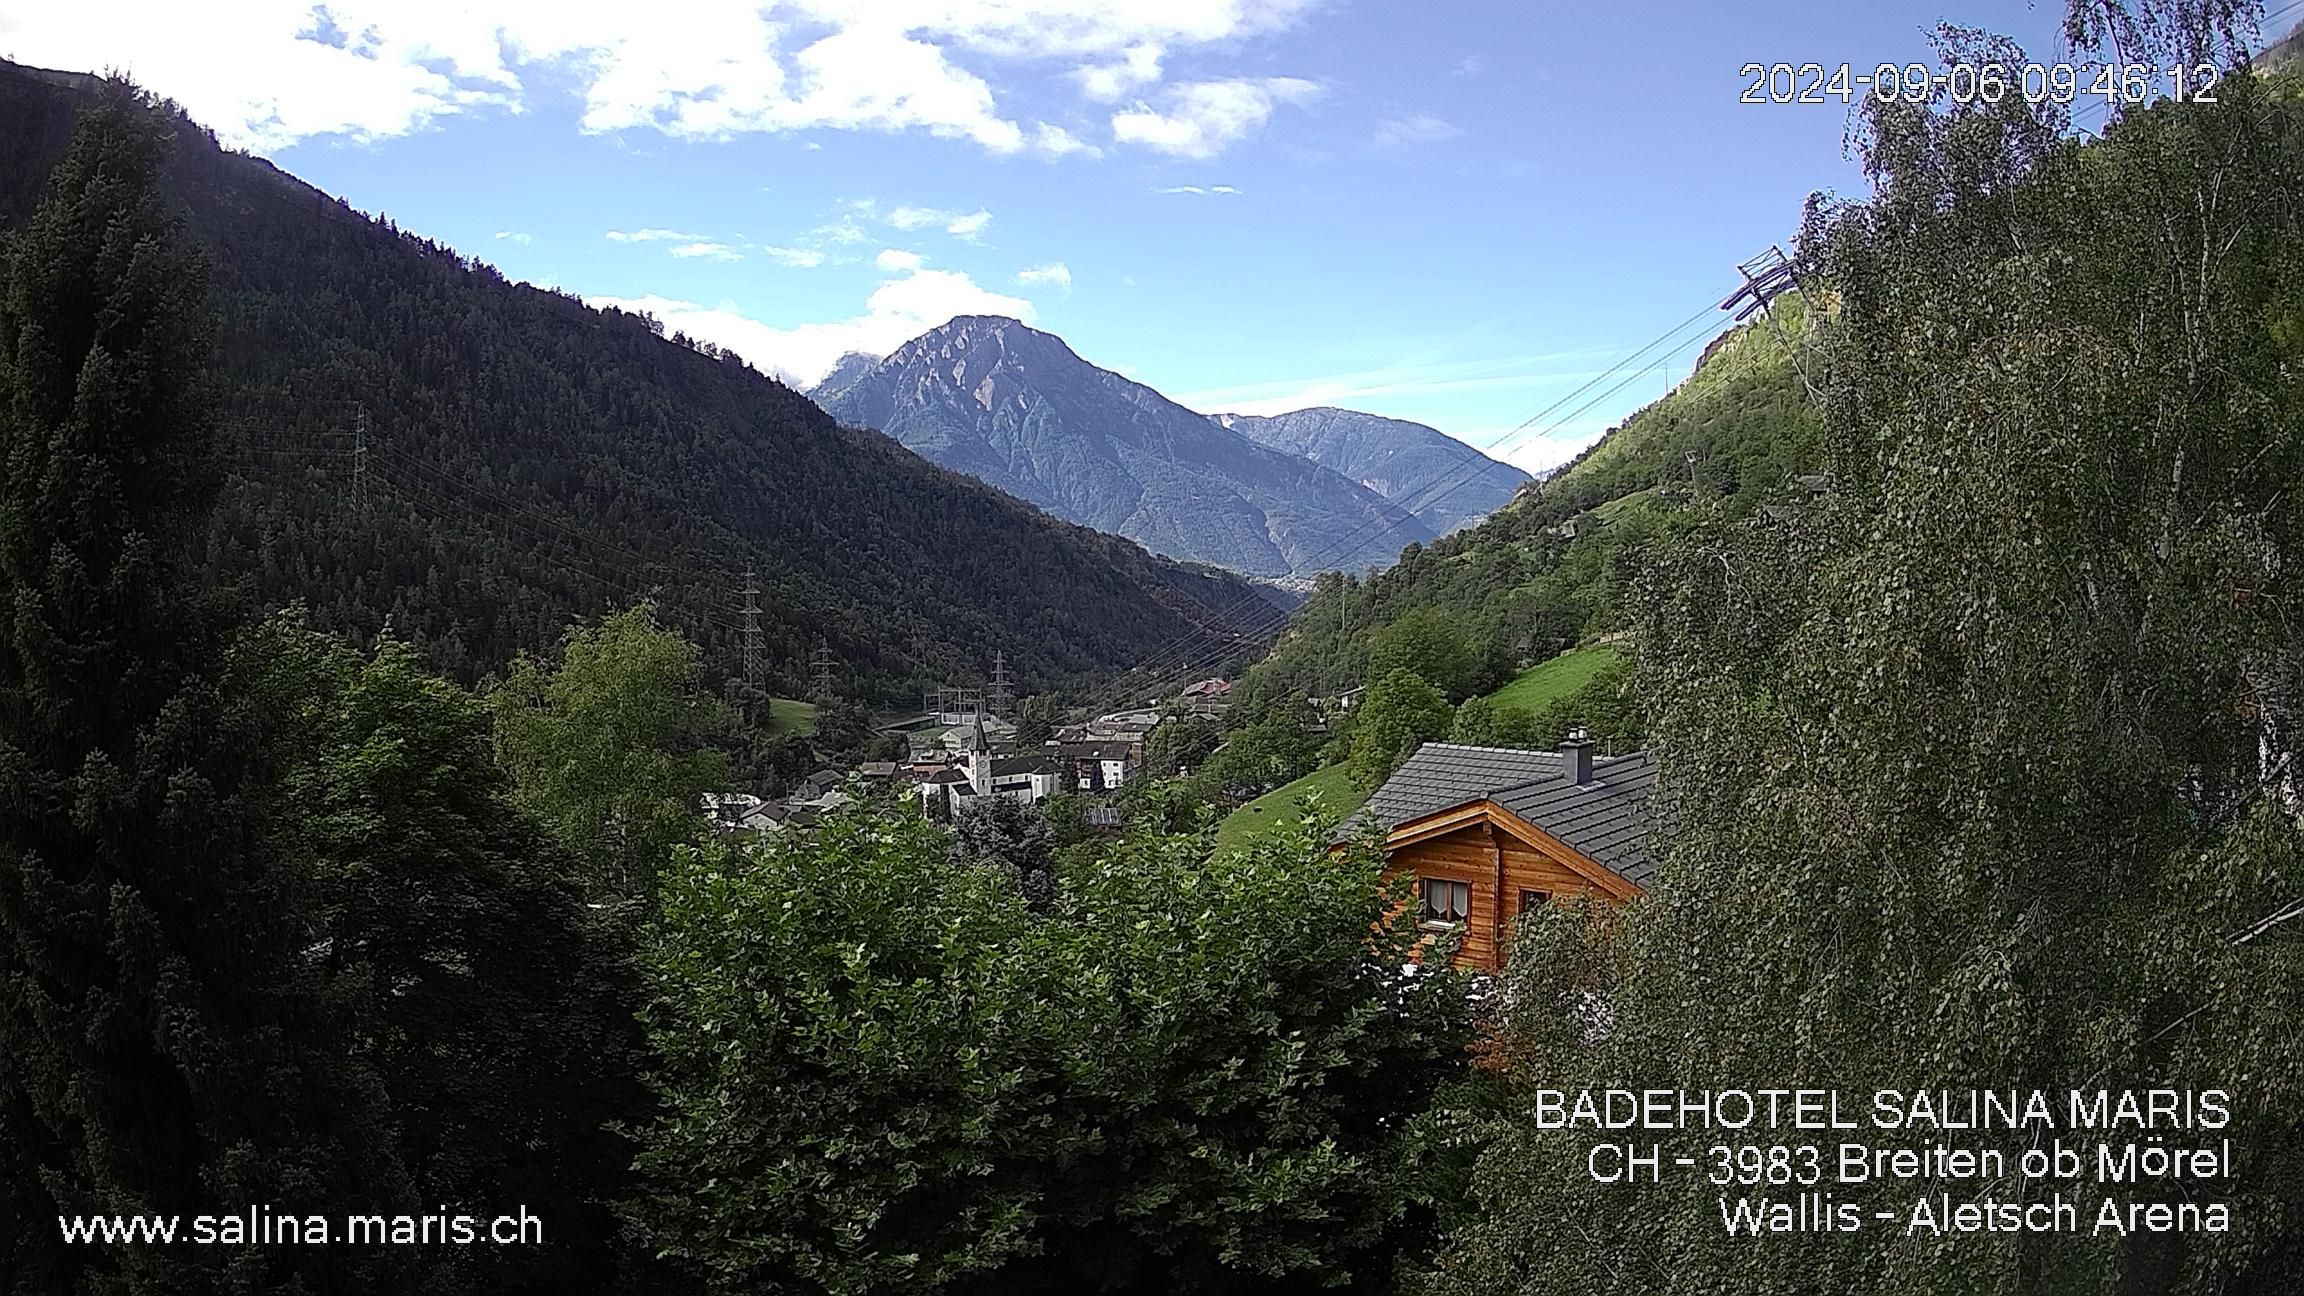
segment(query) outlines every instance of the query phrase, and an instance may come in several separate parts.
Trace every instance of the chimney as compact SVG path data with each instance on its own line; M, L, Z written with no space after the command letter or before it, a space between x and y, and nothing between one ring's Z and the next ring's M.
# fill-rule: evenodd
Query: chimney
M1592 742L1583 726L1575 726L1570 729L1559 746L1563 767L1573 785L1582 786L1592 784Z

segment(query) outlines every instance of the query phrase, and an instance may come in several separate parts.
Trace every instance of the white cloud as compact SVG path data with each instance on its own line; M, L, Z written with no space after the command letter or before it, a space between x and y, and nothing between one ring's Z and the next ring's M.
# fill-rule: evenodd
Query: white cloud
M1230 195L1239 195L1242 191L1233 186L1227 185L1202 186L1196 185L1179 185L1154 188L1153 193L1167 195L1222 196Z
M1118 61L1082 66L1074 71L1074 78L1087 98L1103 102L1111 102L1159 80L1161 63L1164 52L1158 45L1144 43L1128 47Z
M707 259L725 261L734 261L742 258L742 253L725 244L704 240L673 247L670 251L674 257L686 259Z
M611 241L632 243L665 241L689 243L708 241L706 236L662 228L645 228L631 231L611 230L606 232L606 238Z
M806 269L820 267L826 259L824 253L816 249L763 245L758 248L763 254L780 263L789 267Z
M1045 284L1057 286L1067 296L1071 293L1073 278L1068 268L1063 262L1052 262L1041 266L1028 268L1019 272L1016 277L1018 283L1027 286Z
M963 272L911 268L880 284L866 301L862 313L845 320L777 328L746 315L730 303L714 306L653 295L636 298L588 297L591 305L654 315L671 331L680 331L734 350L751 363L805 389L822 380L841 356L853 350L882 355L961 314L1007 315L1030 323L1035 307L1028 299L995 292L977 285Z
M513 231L499 231L494 234L494 239L524 244L532 243L533 236L527 232Z
M20 5L10 14L9 55L23 62L79 70L118 68L180 103L232 145L269 153L318 135L370 140L409 133L453 115L487 110L522 111L538 84L573 85L589 132L646 129L685 138L824 129L921 132L971 142L994 153L1090 151L1062 128L1014 118L976 67L1007 62L1057 63L1069 70L1084 94L1116 97L1152 86L1165 57L1183 49L1226 48L1295 23L1322 0L685 0L674 17L647 6L512 0L476 6L459 0L239 0L219 5L186 5L177 0L118 0L104 5Z
M1082 140L1063 128L1046 123L1037 123L1034 129L1034 148L1043 155L1054 159L1078 154L1091 159L1102 157L1103 149Z
M1402 147L1441 142L1459 137L1464 131L1448 122L1430 113L1419 113L1403 119L1388 120L1380 124L1374 136L1376 145L1387 147Z
M881 270L891 272L907 272L919 270L925 263L925 258L913 251L894 249L884 249L876 256L874 264Z
M1278 77L1255 80L1242 79L1188 83L1172 88L1165 97L1162 111L1142 104L1112 116L1114 138L1184 158L1207 159L1265 124L1279 105L1304 103L1320 93L1316 83L1298 78Z
M950 235L969 241L976 241L993 218L990 212L980 209L971 213L911 206L898 206L884 217L887 224L897 229L909 232L938 226Z

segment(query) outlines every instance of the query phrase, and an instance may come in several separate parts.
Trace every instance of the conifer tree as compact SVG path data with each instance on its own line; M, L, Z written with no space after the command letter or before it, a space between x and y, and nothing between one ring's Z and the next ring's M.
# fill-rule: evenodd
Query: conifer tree
M62 1245L56 1215L240 1211L253 1203L298 1213L397 1208L401 1180L365 1111L372 1094L345 1065L308 985L294 893L245 812L259 770L242 738L262 720L215 689L221 620L177 579L176 563L212 498L209 429L198 385L209 342L201 262L177 244L155 183L170 143L142 95L116 84L85 118L41 205L0 256L0 1059L0 1174L13 1227L0 1232L0 1289L14 1293L365 1289L389 1258L328 1248Z

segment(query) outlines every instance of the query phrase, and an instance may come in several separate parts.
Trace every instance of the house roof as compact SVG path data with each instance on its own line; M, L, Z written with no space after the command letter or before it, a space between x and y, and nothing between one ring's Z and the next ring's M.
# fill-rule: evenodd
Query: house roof
M1054 764L1044 755L1032 754L992 758L991 771L993 776L1036 774L1052 774L1056 772Z
M1425 743L1378 788L1348 828L1356 830L1362 820L1376 820L1388 829L1413 818L1463 804L1555 775L1561 767L1558 752L1436 743Z
M1407 822L1478 801L1489 800L1640 887L1647 887L1657 869L1646 843L1652 820L1649 800L1655 781L1655 761L1647 752L1592 759L1592 782L1572 785L1560 753L1428 742L1395 772L1336 835L1342 840L1374 820L1390 831Z
M1106 740L1102 741L1077 741L1060 743L1058 749L1060 756L1071 759L1125 760L1131 758L1135 745L1125 740Z
M1656 763L1650 754L1643 752L1614 757L1596 757L1592 763L1592 782L1581 786L1569 783L1565 772L1498 793L1490 799L1639 887L1649 886L1657 867L1646 842L1653 819L1648 801L1656 779Z

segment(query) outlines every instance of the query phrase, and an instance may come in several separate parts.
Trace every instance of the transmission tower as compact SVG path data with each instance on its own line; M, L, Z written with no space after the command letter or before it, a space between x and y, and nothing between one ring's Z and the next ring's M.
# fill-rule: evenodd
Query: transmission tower
M759 590L755 568L749 564L745 572L744 601L742 607L743 677L748 711L765 695L763 645L760 621Z
M1773 303L1781 294L1801 288L1796 265L1779 246L1773 245L1760 255L1738 266L1746 285L1720 304L1721 311L1736 310L1735 320L1740 323L1757 313L1763 314L1794 367L1812 404L1821 406L1822 396L1811 380L1800 348L1795 347L1774 314Z
M829 697L832 693L835 661L824 639L820 636L810 659L815 692L818 697Z
M992 715L1010 719L1014 703L1013 683L1006 667L1004 650L996 650L994 671L986 700L986 708Z
M365 504L367 466L367 453L366 440L367 416L365 405L361 404L357 410L355 428L355 443L353 476L355 503Z

